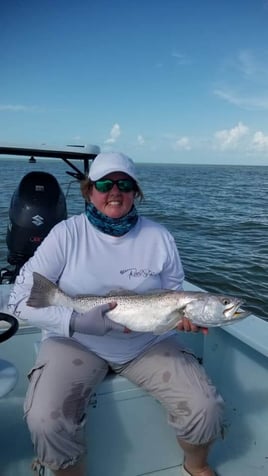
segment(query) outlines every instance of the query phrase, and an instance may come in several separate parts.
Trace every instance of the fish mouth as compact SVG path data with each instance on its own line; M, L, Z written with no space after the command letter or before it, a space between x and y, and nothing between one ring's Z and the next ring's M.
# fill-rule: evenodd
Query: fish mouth
M241 308L241 305L243 305L244 301L241 301L236 304L234 304L226 309L225 309L224 313L227 318L232 319L241 319L250 315L250 312L246 310Z
M236 310L234 314L234 317L238 319L241 318L241 319L246 317L250 315L251 313L248 311L244 309L243 309L240 308Z

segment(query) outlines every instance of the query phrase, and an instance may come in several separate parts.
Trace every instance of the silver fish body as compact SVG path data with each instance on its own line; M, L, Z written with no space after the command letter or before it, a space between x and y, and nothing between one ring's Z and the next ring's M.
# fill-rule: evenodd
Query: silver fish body
M243 303L241 299L224 295L217 295L204 292L161 290L147 294L117 294L105 296L84 295L72 297L63 292L59 287L38 273L33 272L33 284L30 296L27 302L28 306L35 307L62 306L71 308L80 313L85 313L95 306L116 301L117 305L113 310L107 312L107 316L112 320L123 325L132 331L145 332L152 332L156 334L160 334L176 327L183 317L187 317L192 323L202 327L211 327L227 325L248 316L249 312L240 308Z

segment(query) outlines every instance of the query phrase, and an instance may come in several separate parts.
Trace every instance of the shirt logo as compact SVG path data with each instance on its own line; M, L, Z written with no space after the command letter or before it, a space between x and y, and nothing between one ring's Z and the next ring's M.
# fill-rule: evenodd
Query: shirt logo
M135 278L139 278L141 277L145 278L153 276L155 276L157 273L149 269L142 269L138 270L137 268L127 268L129 269L124 269L120 271L120 274L123 275L127 275L129 279Z

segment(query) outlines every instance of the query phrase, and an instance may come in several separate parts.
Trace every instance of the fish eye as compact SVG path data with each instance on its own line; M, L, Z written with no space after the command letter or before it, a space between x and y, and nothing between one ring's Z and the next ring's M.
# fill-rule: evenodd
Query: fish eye
M230 299L226 298L222 298L222 304L226 306L226 305L230 304L231 300L230 302Z

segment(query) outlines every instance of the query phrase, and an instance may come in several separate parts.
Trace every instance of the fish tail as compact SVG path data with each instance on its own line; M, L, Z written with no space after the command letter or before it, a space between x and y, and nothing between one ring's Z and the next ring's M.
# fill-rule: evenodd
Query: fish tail
M57 285L53 283L43 276L36 272L33 272L33 284L30 295L27 302L27 306L38 308L47 307L53 305L55 296L58 291Z

